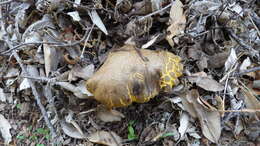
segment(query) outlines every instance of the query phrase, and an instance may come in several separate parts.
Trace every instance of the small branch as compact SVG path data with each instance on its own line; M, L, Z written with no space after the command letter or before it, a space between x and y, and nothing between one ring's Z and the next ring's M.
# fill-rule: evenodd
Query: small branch
M63 0L66 2L77 6L82 8L91 9L95 9L97 8L93 8L86 6L73 2L69 0Z
M82 42L86 39L88 35L88 32L87 29L84 35L81 40L77 41L74 42L69 44L56 42L35 42L23 43L13 47L14 48L8 49L10 50L0 52L1 55L5 55L15 50L16 50L21 47L24 46L35 44L48 44L52 46L59 47L69 47L74 46L81 43Z
M258 67L254 67L241 72L236 73L232 76L238 76L246 74L251 72L255 72L260 70L260 66L256 66Z
M140 18L139 21L141 21L156 14L160 13L164 11L173 5L172 4L171 2L170 4L169 4L163 8L154 12Z
M30 80L32 79L28 79L28 81L32 90L32 92L36 100L37 104L39 107L46 123L48 128L49 128L53 139L54 138L57 136L57 135L55 131L53 126L48 118L48 115L44 107L41 102L39 93L37 91L35 85L33 81ZM13 51L13 54L15 58L19 64L26 76L29 76L29 74L26 69L24 65L23 66L22 61L16 51Z
M260 36L260 32L258 28L252 19L251 15L249 15L249 18L254 27L257 31L259 38Z
M85 57L83 56L85 51L87 41L88 41L93 29L95 25L96 24L93 24L88 34L86 40L85 38L84 46L82 50L82 52L80 58L81 58Z
M0 5L8 4L14 1L15 0L10 0L6 1L0 2Z
M220 112L246 112L253 113L260 112L260 109L241 109L239 110L217 110Z
M31 42L29 43L23 43L13 47L13 48L10 49L5 51L0 52L1 55L5 55L21 47L29 45L38 44L50 44L54 45L55 44L60 44L56 42Z
M56 79L54 78L40 77L29 76L25 75L22 75L19 77L26 78L33 80L36 80L40 82L47 83L52 83L56 82Z
M244 43L231 29L226 29L226 30L230 35L239 45L248 50L252 50L253 48L250 46Z
M225 29L229 34L239 45L245 49L247 49L249 52L251 57L255 57L259 58L259 51L254 49L250 46L248 45L235 34L232 30L233 29Z

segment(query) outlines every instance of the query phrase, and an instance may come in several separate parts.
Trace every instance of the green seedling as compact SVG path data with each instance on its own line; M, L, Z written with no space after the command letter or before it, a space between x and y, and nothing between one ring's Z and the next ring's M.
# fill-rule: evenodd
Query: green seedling
M136 121L130 121L128 125L128 140L134 140L138 138L136 134L135 135L135 131L133 127L133 126L135 122Z

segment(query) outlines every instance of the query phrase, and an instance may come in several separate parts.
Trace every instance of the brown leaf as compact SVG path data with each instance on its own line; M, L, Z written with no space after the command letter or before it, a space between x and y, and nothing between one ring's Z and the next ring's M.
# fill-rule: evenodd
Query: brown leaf
M177 82L177 77L181 76L183 67L180 63L180 57L177 56L169 52L163 51L155 51L143 49L137 50L132 46L127 45L117 51L111 52L103 65L87 82L87 86L88 90L94 95L95 99L107 106L108 108L126 106L134 102L142 103L148 101L156 95L161 91L170 91Z
M219 68L224 66L225 62L226 61L229 54L227 53L229 52L222 52L224 53L219 53L209 57L211 59L208 59L208 62L209 68Z
M247 108L251 109L260 110L260 103L256 96L252 93L254 92L249 89L247 89L242 86L241 87L242 90L241 90L243 94L245 99L244 98L245 102L245 103L247 107ZM257 113L258 116L260 116L260 113Z
M196 85L208 91L211 91L215 92L224 90L224 86L219 83L213 79L212 79L208 77L191 76L190 76L189 75L188 80L192 83L196 83Z
M196 114L199 119L203 134L203 135L211 141L215 143L217 143L219 138L221 134L220 115L218 111L210 111L205 108L198 103L199 94L197 90L192 90L187 94L186 98L187 97L193 101L191 103L193 106Z
M98 110L97 113L97 117L101 120L105 122L110 122L121 121L122 118L124 118L124 115L121 113L115 110L108 110L105 108L103 108L102 106L97 109Z
M111 146L121 146L122 144L121 145L122 141L122 138L120 137L115 133L111 131L112 132L102 131L97 131L97 132L90 134L90 137L89 135L88 140L94 143L106 145Z
M64 133L70 137L78 139L85 139L86 137L85 135L81 135L83 134L77 130L72 124L67 123L64 121L62 122L61 123L61 127Z
M177 1L173 2L170 12L170 24L171 24L167 29L167 30L169 33L166 37L166 39L171 46L175 45L172 39L173 37L178 35L182 33L184 31L186 22L186 18L183 11L183 5L181 1L179 0L175 0Z
M58 51L55 47L51 47L47 44L45 44L43 45L44 49L44 54L45 70L46 76L48 77L51 71L55 71L56 70L59 63Z
M194 105L192 104L193 102L193 100L191 96L188 96L188 94L186 95L182 98L181 97L182 103L183 105L185 110L194 118L197 118L197 114L194 108Z

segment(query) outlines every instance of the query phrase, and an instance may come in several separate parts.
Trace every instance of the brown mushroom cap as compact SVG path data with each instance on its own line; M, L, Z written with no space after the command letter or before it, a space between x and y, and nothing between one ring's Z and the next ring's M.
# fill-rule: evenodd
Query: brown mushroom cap
M178 79L177 78L182 75L183 66L180 63L180 57L166 51L155 51L144 49L139 50L140 52L130 46L126 46L129 48L124 47L118 51L111 52L105 62L91 78L87 82L87 89L93 94L95 99L105 105L109 108L126 106L134 102L142 103L148 101L155 96L161 91L169 91L176 83Z

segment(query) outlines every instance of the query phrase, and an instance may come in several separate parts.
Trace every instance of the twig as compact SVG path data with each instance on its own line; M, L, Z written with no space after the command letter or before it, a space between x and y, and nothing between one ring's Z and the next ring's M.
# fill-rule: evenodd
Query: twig
M74 46L81 43L82 42L83 42L88 35L88 32L87 29L84 35L81 40L77 41L74 42L69 44L56 42L35 42L23 43L13 47L14 48L8 49L10 50L0 52L1 55L4 55L9 53L13 51L18 49L19 48L23 46L35 44L48 44L52 46L59 47L69 47Z
M5 51L0 52L1 55L4 55L9 53L23 46L25 46L35 44L60 44L56 42L30 42L28 43L23 43L13 47L13 48L10 49Z
M89 32L88 33L86 40L85 38L84 46L82 50L82 52L80 58L81 58L85 57L83 56L85 51L86 45L86 44L88 41L93 29L95 25L96 24L93 24Z
M260 109L241 109L239 110L217 110L220 112L247 112L251 113L260 112Z
M232 76L238 76L246 74L251 72L255 72L260 70L260 66L256 66L258 67L254 67L241 72L236 73Z
M238 37L231 29L226 29L226 30L235 41L241 46L246 49L250 50L254 49L252 47L246 44L239 38Z
M13 2L13 0L10 0L6 1L0 2L0 6L1 5L7 4Z
M81 5L77 3L73 2L69 0L65 0L65 2L67 2L71 4L75 5L82 8L91 9L95 9L97 8L92 8L87 6Z
M49 128L53 139L54 138L57 136L57 135L55 131L53 126L48 118L48 115L44 107L41 102L39 93L37 92L34 82L31 81L31 79L28 79L28 81L32 90L32 92L36 100L37 104L39 107L46 123L48 128ZM23 65L21 60L19 56L16 51L12 51L14 52L12 53L22 69L25 74L25 75L29 76L29 74L26 69L24 65Z
M156 14L160 13L164 11L169 8L172 4L171 2L170 4L169 4L163 8L154 12L140 18L139 21L141 21Z
M258 28L252 19L251 15L249 15L249 18L254 27L257 31L259 38L260 36L260 32Z
M226 30L235 41L241 46L246 49L250 51L250 53L254 53L251 55L255 56L256 55L260 55L258 54L259 52L255 50L250 46L248 45L242 40L230 29L226 29Z
M36 81L47 83L45 82L52 83L53 83L57 80L54 78L40 77L29 76L25 75L22 75L19 77L26 78L34 80L38 80Z

